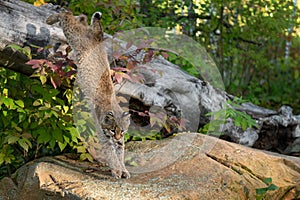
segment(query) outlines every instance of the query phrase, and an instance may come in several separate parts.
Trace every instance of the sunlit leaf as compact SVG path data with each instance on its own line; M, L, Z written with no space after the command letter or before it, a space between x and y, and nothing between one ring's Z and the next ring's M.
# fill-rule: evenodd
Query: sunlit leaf
M21 100L16 100L15 103L22 108L24 108L24 102Z
M40 77L39 77L42 84L44 85L47 81L47 80L46 76L41 75Z
M19 138L18 143L26 152L28 152L29 146L24 139L20 139Z
M58 145L61 151L63 151L67 145L66 141L65 143L59 142L58 141Z

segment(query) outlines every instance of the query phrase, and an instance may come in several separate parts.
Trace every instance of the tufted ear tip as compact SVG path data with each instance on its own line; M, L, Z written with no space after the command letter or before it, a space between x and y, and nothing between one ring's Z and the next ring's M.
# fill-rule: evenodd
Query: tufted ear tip
M102 13L98 11L99 12L96 12L94 13L92 18L95 18L99 20L102 18Z

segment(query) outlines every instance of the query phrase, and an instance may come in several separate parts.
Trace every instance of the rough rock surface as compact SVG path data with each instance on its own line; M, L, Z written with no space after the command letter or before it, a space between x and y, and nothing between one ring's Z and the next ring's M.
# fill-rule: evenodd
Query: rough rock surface
M273 191L268 191L265 195L265 199L300 199L300 158L292 157L257 150L203 135L186 133L165 140L157 141L131 142L127 146L127 157L132 165L128 167L133 175L129 180L114 180L110 175L108 168L74 160L68 156L62 156L43 158L27 164L19 169L12 178L5 178L0 181L0 200L14 199L134 199L255 199L256 193L255 189L267 187L263 180L267 178L272 178L272 182L280 189ZM171 156L173 162L166 166L162 165L164 160L168 161ZM160 154L149 157L145 157L150 151ZM152 170L146 166L153 165ZM161 152L158 150L170 150ZM135 159L132 155L138 155ZM139 171L144 168L145 172Z

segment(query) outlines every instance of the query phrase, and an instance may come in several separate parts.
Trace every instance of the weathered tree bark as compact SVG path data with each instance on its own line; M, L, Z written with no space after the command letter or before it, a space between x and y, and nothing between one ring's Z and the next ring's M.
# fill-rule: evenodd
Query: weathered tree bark
M205 114L213 111L217 111L223 108L227 100L234 97L214 88L211 84L196 78L180 70L178 66L172 64L161 57L157 57L142 67L137 71L145 77L144 83L135 83L127 81L120 85L115 85L118 92L129 99L129 109L140 111L149 110L155 112L159 110L163 111L168 118L175 117L186 121L186 130L191 131L196 131L211 120ZM49 5L40 7L36 7L18 0L0 0L0 65L18 72L29 75L34 71L24 63L29 59L23 55L7 47L7 45L14 44L21 46L28 46L33 45L43 47L52 46L56 49L66 47L66 41L63 33L59 26L50 26L45 23L46 18L53 13L61 11L61 8ZM257 120L260 128L248 128L245 132L239 127L235 126L232 119L227 119L223 126L221 127L224 134L222 137L231 141L241 144L268 150L278 151L282 153L289 154L299 155L300 149L300 116L293 116L291 108L284 106L277 112L256 106L250 103L243 103L239 110L247 113ZM141 131L150 126L149 117L142 118L137 112L132 112L133 125L142 126ZM106 35L106 41L108 53L112 58L112 49L111 36ZM49 51L44 51L36 56L40 57L48 57ZM171 133L178 131L176 126L171 126ZM36 51L35 47L31 47L32 51Z

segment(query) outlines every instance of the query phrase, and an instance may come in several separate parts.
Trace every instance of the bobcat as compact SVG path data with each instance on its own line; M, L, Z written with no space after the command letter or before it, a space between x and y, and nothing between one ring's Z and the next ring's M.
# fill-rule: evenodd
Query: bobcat
M89 106L92 111L97 130L98 137L103 151L97 155L91 155L99 162L102 158L98 155L104 154L104 159L108 164L112 171L112 175L116 178L129 178L130 174L125 167L124 162L124 134L127 130L130 123L129 117L129 113L122 110L117 101L113 83L111 79L110 69L104 44L103 43L103 32L101 22L102 16L102 12L95 12L92 17L90 26L89 27L86 21L86 17L80 16L75 18L71 12L61 12L63 13L54 14L48 17L46 21L49 25L59 22L67 39L68 43L74 52L78 70L78 75L77 80L82 91L88 101Z

